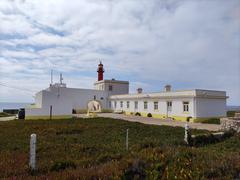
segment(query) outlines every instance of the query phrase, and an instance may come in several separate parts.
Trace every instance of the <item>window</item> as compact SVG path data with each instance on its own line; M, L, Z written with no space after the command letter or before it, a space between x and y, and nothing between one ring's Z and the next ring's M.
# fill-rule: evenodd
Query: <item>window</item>
M113 90L113 86L111 85L109 85L109 91L112 91Z
M183 102L183 111L185 112L189 112L189 102Z
M148 102L146 100L144 103L144 109L147 110L148 108Z
M138 109L138 101L135 101L134 104L135 109Z
M123 105L123 101L120 101L120 106L122 109Z
M167 109L168 111L172 111L172 103L173 102L169 101L167 103Z
M115 101L114 104L115 108L117 108L117 101Z
M109 101L109 108L111 108L111 101Z
M154 110L158 110L158 102L154 102Z
M127 108L131 107L130 106L130 102L128 100L127 102Z

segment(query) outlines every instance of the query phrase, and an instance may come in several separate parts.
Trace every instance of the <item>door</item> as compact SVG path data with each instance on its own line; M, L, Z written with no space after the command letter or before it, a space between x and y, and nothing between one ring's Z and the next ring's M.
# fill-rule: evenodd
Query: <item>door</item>
M166 103L167 109L167 115L166 113L167 117L171 117L172 115L172 101L167 101L167 105Z

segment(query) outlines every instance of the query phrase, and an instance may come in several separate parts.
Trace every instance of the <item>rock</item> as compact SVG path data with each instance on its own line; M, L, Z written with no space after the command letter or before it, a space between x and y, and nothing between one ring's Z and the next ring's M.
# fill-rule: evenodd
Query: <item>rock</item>
M227 131L232 129L239 133L240 131L240 118L235 118L235 117L233 118L222 118L220 119L221 127L222 130Z

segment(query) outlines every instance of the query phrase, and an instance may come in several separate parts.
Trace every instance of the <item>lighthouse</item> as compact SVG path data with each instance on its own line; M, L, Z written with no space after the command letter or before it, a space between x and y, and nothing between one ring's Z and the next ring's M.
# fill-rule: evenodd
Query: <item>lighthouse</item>
M102 81L103 79L103 75L104 71L102 62L100 60L100 62L98 66L97 73L98 71L98 81Z

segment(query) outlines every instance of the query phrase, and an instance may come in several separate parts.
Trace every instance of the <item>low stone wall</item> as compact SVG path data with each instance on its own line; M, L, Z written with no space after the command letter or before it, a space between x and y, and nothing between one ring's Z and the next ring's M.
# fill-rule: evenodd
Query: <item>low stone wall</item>
M220 119L221 127L222 130L227 131L231 129L232 129L238 132L239 134L240 130L240 118L234 117L230 118L222 118Z

